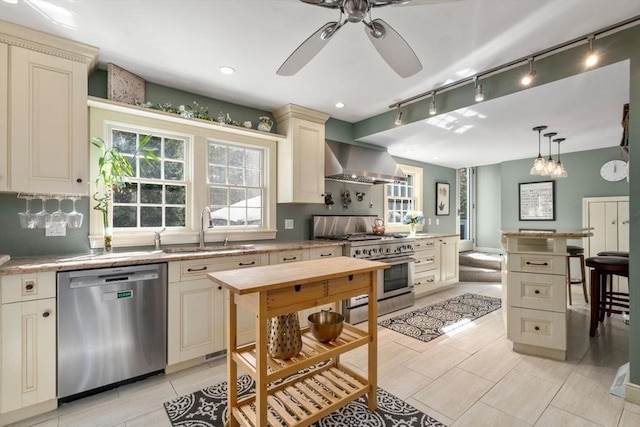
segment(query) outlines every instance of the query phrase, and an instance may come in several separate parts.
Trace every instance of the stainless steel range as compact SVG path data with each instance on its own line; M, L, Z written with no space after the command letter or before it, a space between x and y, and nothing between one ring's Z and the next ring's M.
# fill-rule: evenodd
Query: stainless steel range
M414 258L413 239L401 234L378 235L370 234L375 216L323 216L317 215L313 217L314 223L314 238L339 240L344 242L343 255L354 258L374 260L390 264L390 268L380 271L378 278L378 314L381 315L414 305L415 299L413 286ZM367 307L369 300L368 295L362 295L343 301L343 313L347 321L351 323L357 323L367 319Z

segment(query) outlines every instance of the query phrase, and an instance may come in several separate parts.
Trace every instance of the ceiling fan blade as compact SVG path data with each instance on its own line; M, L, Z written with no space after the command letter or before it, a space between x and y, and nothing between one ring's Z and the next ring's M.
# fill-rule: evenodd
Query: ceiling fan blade
M283 76L291 76L295 74L307 64L311 59L317 55L320 51L341 27L345 23L333 22L329 22L323 26L309 37L301 44L295 50L284 62L277 71L277 74Z
M409 45L391 26L381 19L378 18L366 24L365 31L374 46L382 57L393 70L399 75L404 78L411 76L422 70L422 65L414 51Z
M343 2L343 0L300 0L301 2L313 5L329 8L339 8Z

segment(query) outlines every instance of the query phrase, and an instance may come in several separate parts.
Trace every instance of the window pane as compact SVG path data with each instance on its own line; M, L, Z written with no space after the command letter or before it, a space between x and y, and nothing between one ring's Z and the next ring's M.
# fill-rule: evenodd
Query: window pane
M161 179L161 161L147 161L139 158L140 168L140 177L142 178Z
M256 199L259 204L250 204L250 206L262 206L262 195L263 191L259 189L248 189L247 192L247 198L250 199Z
M140 202L143 204L162 204L162 185L152 184L140 184Z
M246 216L246 208L244 207L231 207L229 208L230 216L229 218L232 225L244 225L247 223L245 222Z
M246 206L246 189L243 188L239 189L235 188L231 188L230 190L229 188L229 203L231 206L238 205L242 206Z
M141 219L141 227L157 227L162 226L162 207L140 207Z
M219 166L209 166L209 183L226 184L226 168Z
M114 191L113 196L113 203L137 203L137 199L138 193L137 188L137 184L133 183L125 183L124 188Z
M184 141L180 140L173 139L167 138L165 141L164 158L175 159L181 160L185 158Z
M229 156L229 166L244 167L244 158L245 150L242 148L229 146L228 148Z
M177 186L167 185L165 191L165 204L186 204L186 186Z
M165 164L164 175L165 173L164 180L175 180L180 181L184 180L184 163L178 162L169 161L165 161L164 166Z
M260 169L262 166L262 152L257 150L252 150L248 149L246 153L246 167L253 169Z
M247 169L246 172L246 185L249 186L260 186L261 184L261 174L259 170L251 169Z
M161 144L162 138L158 136L152 136L145 146L148 149L153 149L156 155L160 156L161 158ZM140 137L140 141L148 135L142 135L141 133Z
M112 130L112 145L118 149L122 153L133 154L136 150L136 146L137 134L130 132L116 130Z
M210 204L213 206L228 206L228 188L212 187L210 190Z
M165 225L169 227L176 227L180 226L183 227L186 225L185 216L185 208L181 207L180 208L176 207L166 207L165 212L166 218Z
M137 206L113 206L113 227L137 227Z
M236 168L229 168L229 181L228 183L232 185L243 185L244 183L244 169Z
M227 161L227 151L225 146L214 144L209 144L209 163L219 165L225 165L226 167Z

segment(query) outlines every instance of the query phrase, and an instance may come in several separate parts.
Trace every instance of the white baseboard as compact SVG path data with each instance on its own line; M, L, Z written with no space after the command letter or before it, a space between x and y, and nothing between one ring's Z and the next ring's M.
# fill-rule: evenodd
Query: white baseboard
M503 250L498 248L484 247L475 247L473 250L475 251L482 252L500 254L504 254L504 252Z
M625 388L625 400L636 405L640 405L640 385L635 384L628 381Z

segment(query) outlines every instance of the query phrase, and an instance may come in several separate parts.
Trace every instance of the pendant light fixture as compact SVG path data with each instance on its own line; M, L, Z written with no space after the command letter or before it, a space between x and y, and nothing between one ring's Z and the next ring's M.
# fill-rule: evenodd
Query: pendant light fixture
M593 47L593 43L595 39L595 35L591 35L588 39L589 43L589 53L585 61L586 68L587 67L592 67L596 65L599 59L598 54L594 51Z
M531 168L530 175L542 175L542 173L545 168L545 159L541 155L541 131L548 127L543 125L541 126L535 126L532 130L538 132L538 147L539 151L538 156L534 161L533 167Z
M402 123L402 112L400 109L400 105L398 105L398 108L396 118L394 122L394 123L396 126L400 126Z
M479 79L477 75L474 79L475 83L475 100L476 102L480 102L484 100L484 96L483 89L482 85L478 83Z
M432 93L431 100L429 110L429 115L433 115L432 116L437 114L436 101L435 99L436 95L435 91L433 92Z
M555 178L566 178L568 175L560 159L560 143L566 140L564 139L566 138L557 138L557 139L552 140L558 144L558 160L556 163L554 171L552 176Z
M551 132L544 134L544 137L548 137L549 141L549 156L545 164L545 166L543 170L542 176L552 176L555 169L556 164L552 157L551 148L551 142L553 137L557 135L557 133L555 132Z
M529 72L523 76L521 80L521 84L525 86L529 86L533 81L534 77L536 73L534 69L533 68L533 63L534 59L535 58L531 57L528 60L529 68Z

